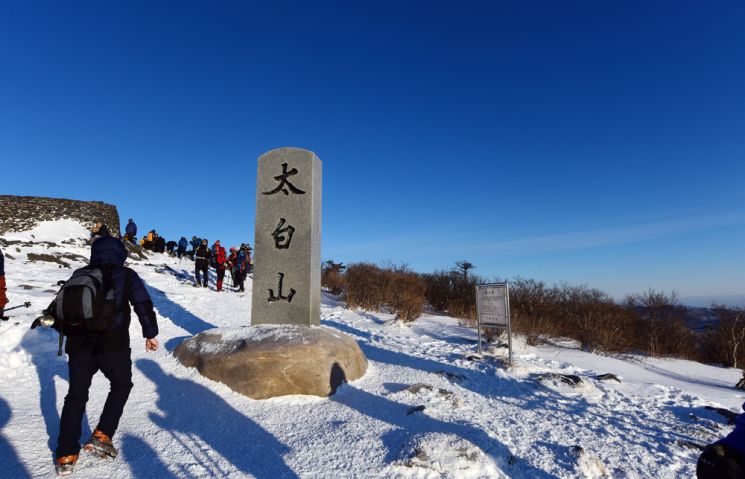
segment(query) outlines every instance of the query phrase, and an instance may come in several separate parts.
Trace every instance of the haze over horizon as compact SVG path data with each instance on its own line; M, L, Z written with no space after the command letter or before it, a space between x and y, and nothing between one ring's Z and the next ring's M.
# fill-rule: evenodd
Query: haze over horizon
M196 235L229 244L253 241L257 156L280 146L297 146L314 151L323 162L323 259L404 263L421 272L448 269L464 258L477 266L473 273L489 278L533 278L550 283L588 284L618 298L649 289L676 291L687 305L745 304L745 92L745 5L669 1L624 3L490 2L276 2L271 4L132 1L123 3L29 1L0 4L0 53L4 66L0 96L0 151L4 181L0 193L98 200L116 204L123 221L132 216L142 232L154 228L168 239Z

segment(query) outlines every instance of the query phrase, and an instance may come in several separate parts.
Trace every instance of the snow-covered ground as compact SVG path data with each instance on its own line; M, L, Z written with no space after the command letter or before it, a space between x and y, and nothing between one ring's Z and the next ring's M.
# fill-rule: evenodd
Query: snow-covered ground
M714 406L739 412L745 394L732 388L741 371L677 360L621 359L591 355L566 344L533 348L515 339L515 366L508 368L503 365L504 347L481 359L469 358L476 350L476 333L447 317L425 315L408 328L390 325L391 315L349 310L332 297L324 296L321 325L349 334L357 340L371 363L364 378L342 387L330 398L295 396L259 401L246 398L178 363L170 353L183 338L214 327L234 327L250 324L251 281L246 294L191 288L191 262L153 253L147 260L129 262L147 284L159 317L161 351L146 354L137 320L132 322L134 387L114 443L122 450L117 460L103 460L83 455L75 477L157 478L166 477L344 478L348 477L455 478L504 477L531 478L576 477L658 478L695 476L696 446L708 443L731 431L724 416L705 407ZM56 444L60 409L67 389L66 359L56 356L57 336L53 330L28 330L31 320L52 300L59 279L64 279L90 255L83 241L66 241L82 234L73 224L42 224L30 232L2 236L15 242L4 249L11 306L30 300L33 308L10 311L11 320L0 325L0 477L53 477L52 452ZM84 430L84 439L95 425L109 387L101 374L94 378ZM572 387L549 373L580 376L582 383ZM621 381L594 379L603 373L617 374Z

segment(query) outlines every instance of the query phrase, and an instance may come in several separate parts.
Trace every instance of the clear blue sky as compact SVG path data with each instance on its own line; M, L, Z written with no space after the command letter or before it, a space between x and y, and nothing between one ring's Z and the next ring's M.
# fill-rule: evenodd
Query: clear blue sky
M677 291L690 302L717 299L743 303L745 288L745 4L736 1L444 2L361 1L317 2L213 2L183 1L0 2L0 155L3 193L101 200L118 205L123 220L133 216L142 230L155 228L168 238L194 234L229 243L253 242L256 157L281 145L313 149L324 163L323 258L347 262L363 260L405 262L420 272L450 268L456 260L469 259L483 277L526 277L594 286L617 296L652 288Z

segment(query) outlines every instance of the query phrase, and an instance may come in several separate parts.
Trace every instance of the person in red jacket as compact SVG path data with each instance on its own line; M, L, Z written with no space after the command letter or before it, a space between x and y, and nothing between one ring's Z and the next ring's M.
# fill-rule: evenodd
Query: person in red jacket
M6 294L6 285L4 267L4 257L1 249L0 251L0 317L4 316L4 309L8 302Z
M221 246L218 239L213 246L214 248L213 252L214 256L215 267L217 276L217 281L216 286L218 292L222 291L222 285L225 274L226 267L227 261L227 257L225 248Z

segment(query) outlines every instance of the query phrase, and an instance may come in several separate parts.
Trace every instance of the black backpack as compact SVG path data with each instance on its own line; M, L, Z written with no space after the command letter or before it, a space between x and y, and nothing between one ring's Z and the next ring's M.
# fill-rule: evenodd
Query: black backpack
M60 338L58 355L61 355L62 349L63 336L73 333L84 334L91 332L101 332L107 330L113 322L117 312L116 303L116 289L110 275L116 266L112 265L103 266L89 266L76 270L68 280L61 287L55 299L47 309L47 313L51 315L55 320L52 327L60 332ZM124 293L126 302L127 290L129 279L129 272L125 269Z

